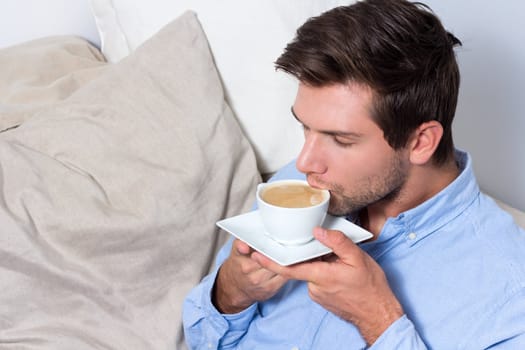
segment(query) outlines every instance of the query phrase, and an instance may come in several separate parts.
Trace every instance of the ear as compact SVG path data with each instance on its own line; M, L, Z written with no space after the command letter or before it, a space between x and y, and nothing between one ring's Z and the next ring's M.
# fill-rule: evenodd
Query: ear
M426 122L420 125L414 132L413 137L410 143L410 160L412 164L422 165L428 163L432 157L439 144L443 134L443 127L438 121L432 120L433 121Z

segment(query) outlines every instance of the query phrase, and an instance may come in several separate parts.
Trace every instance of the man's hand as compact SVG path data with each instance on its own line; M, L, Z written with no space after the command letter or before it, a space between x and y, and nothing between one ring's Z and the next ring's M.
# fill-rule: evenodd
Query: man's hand
M255 251L252 258L265 268L285 278L307 281L310 297L329 311L354 324L360 331L366 342L370 345L395 321L403 315L402 307L391 290L382 269L374 260L340 232L317 228L313 231L315 238L325 245L333 250L333 255L328 257L285 267L279 265Z
M220 268L215 284L213 292L213 300L214 304L219 311L223 313L230 314L237 313L245 309L255 302L269 299L285 284L288 279L278 275L278 274L264 268L257 262L251 258L253 251L248 245L241 241L236 239L233 243L232 250L229 257Z

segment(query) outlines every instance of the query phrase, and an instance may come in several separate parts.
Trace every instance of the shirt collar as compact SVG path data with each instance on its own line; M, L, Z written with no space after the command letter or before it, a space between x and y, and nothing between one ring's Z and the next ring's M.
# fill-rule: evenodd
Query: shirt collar
M462 213L479 195L479 188L473 172L471 158L467 153L456 149L455 154L456 161L461 172L457 178L437 194L419 205L411 209L400 214L394 218L389 218L386 222L380 234L376 240L360 245L376 259L400 243L410 246L441 228Z

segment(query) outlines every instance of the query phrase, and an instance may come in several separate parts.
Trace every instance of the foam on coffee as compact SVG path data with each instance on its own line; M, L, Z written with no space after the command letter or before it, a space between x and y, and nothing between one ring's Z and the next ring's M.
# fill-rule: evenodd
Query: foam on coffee
M265 189L260 195L263 200L267 203L277 206L291 208L303 208L317 205L323 202L324 198L322 191L303 184L287 184L285 185L281 185L271 186Z

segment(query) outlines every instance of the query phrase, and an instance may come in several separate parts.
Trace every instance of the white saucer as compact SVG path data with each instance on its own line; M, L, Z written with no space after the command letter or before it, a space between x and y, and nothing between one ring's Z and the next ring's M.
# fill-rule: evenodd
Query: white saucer
M331 249L323 245L315 239L307 243L300 245L283 245L270 238L265 232L258 210L222 220L217 222L218 226L249 245L253 248L281 265L285 266L307 260L324 255L331 252ZM355 243L363 241L372 237L371 233L343 218L327 215L322 227L329 229L338 230L342 232L351 239Z

